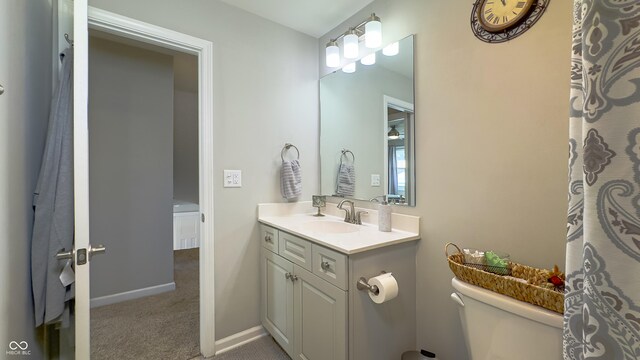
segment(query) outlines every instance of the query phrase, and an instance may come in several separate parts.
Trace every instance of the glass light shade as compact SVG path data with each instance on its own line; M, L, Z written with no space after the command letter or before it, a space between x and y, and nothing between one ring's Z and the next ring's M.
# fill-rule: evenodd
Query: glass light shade
M350 59L356 59L359 54L359 42L358 37L352 29L348 34L344 36L344 45L343 54L345 58Z
M336 43L337 42L333 41L327 44L326 51L326 63L327 67L333 67L331 68L339 67L340 63L340 59L339 48Z
M356 70L356 64L357 63L353 62L346 65L342 68L342 71L345 73L354 73Z
M377 48L381 46L382 42L382 27L381 23L378 18L378 20L374 20L370 21L365 24L365 46L368 48Z
M400 134L398 130L397 130L395 125L393 125L388 133L388 138L391 139L398 139L400 136Z
M372 53L366 56L361 59L361 63L364 65L372 65L376 63L376 53Z
M399 52L399 43L397 42L393 42L395 43L392 43L383 48L382 53L386 56L394 56L398 54Z

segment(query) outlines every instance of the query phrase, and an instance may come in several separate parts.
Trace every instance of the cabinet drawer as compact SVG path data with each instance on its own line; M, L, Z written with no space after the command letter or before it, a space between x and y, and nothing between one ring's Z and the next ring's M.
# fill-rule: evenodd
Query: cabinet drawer
M260 227L260 241L263 247L272 251L275 253L278 253L278 248L279 240L278 242L279 235L279 231L271 227L261 224Z
M313 264L313 268L312 272L321 278L338 287L344 290L348 290L347 281L347 256L338 252L313 244L312 248Z
M312 270L311 264L312 260L312 246L310 242L306 240L284 232L280 232L279 237L279 254L285 258L302 267L310 271Z

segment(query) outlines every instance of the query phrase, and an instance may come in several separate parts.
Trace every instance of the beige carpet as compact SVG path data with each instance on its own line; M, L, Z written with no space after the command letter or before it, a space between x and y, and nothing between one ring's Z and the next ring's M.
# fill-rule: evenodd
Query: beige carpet
M149 359L186 360L199 356L199 272L198 249L174 251L174 274L176 286L175 291L97 308L91 309L91 360L140 360Z

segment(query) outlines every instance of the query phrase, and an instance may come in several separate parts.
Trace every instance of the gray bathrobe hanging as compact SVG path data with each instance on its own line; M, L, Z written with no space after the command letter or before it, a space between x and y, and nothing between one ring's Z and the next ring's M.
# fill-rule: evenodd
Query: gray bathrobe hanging
M31 254L32 284L34 300L35 326L58 321L65 309L65 302L73 298L74 291L73 284L65 287L59 277L67 260L57 260L55 256L59 251L72 249L74 232L73 163L73 49L66 49L62 54L62 67L59 84L52 100L45 148L42 163L33 201L35 212Z

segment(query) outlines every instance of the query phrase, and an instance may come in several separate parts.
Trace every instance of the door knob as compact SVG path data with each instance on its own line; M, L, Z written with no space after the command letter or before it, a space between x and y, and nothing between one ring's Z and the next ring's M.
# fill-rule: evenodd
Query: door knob
M75 255L75 250L65 251L64 252L64 249L56 254L56 259L58 260L62 260L69 259L73 260Z
M106 253L106 249L104 245L98 245L94 247L93 246L89 246L89 250L88 251L90 260L93 255L103 254Z
M1 84L0 87L0 94L1 96L4 92L5 91L3 86Z

